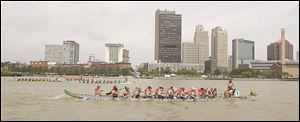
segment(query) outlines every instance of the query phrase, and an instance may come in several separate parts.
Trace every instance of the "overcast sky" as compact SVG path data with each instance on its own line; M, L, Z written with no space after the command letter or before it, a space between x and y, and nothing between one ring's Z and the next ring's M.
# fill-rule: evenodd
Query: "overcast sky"
M220 26L228 31L228 56L232 51L231 47L232 39L237 38L242 38L255 41L255 59L266 60L267 54L267 45L270 43L280 39L280 30L283 26L286 30L286 39L290 41L294 46L294 60L296 57L296 53L299 49L299 2L1 2L1 61L19 61L29 63L30 60L44 60L45 56L45 44L62 44L64 40L74 40L80 44L80 62L87 62L89 54L95 54L96 59L105 60L105 43L110 42L116 42L123 43L130 52L129 56L133 67L143 62L154 62L154 41L155 14L156 8L174 10L179 14L182 14L182 42L189 42L193 41L194 31L197 24L203 24L205 29L209 32L209 38L211 38L211 29L216 26Z

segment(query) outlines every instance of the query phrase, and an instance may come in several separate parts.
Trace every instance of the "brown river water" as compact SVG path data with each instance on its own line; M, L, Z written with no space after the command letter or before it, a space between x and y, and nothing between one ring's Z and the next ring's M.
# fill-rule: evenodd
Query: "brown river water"
M63 90L66 89L74 93L93 94L95 88L98 84L85 84L74 81L54 82L27 82L16 81L11 78L5 78L1 77L1 120L89 120L175 120L261 120L292 120L299 121L299 81L233 81L236 88L240 91L240 95L245 96L249 95L251 87L258 95L258 96L243 100L239 100L227 99L218 101L203 101L199 102L185 101L175 101L171 102L153 101L146 102L138 101L95 101L83 100L72 98L64 94ZM143 90L146 86L150 85L155 88L160 85L167 87L171 86L189 88L193 86L197 88L204 87L211 87L218 88L219 94L226 89L227 81L223 80L166 80L144 79L130 79L128 80L135 83L126 86L133 88L136 86L141 86ZM99 84L107 92L114 84ZM118 84L118 86L123 88L125 85Z

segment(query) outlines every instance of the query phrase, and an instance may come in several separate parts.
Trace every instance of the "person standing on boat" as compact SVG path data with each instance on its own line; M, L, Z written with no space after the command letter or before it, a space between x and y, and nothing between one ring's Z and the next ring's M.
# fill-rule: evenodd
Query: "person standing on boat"
M229 80L227 87L227 90L230 94L231 97L233 94L233 89L234 85L232 81L233 80Z
M101 95L101 91L102 91L99 85L95 88L95 95Z

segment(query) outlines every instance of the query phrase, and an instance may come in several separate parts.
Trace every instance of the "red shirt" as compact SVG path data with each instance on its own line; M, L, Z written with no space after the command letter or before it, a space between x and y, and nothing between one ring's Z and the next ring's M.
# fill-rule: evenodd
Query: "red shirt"
M157 88L155 91L155 93L158 93L160 90L160 88Z
M168 93L174 93L174 89L170 88L168 89Z
M199 90L199 93L203 94L207 91L204 90Z
M96 88L95 90L95 94L99 94L101 90L100 88Z
M180 89L179 88L178 93L181 97L182 96L184 95L184 90Z

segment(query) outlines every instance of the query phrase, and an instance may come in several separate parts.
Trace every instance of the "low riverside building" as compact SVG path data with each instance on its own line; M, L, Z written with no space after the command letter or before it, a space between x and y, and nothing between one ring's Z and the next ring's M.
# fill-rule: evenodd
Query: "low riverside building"
M85 68L83 67L88 68L106 68L115 69L119 68L120 69L130 69L131 67L131 63L107 63L99 61L90 61L86 64L59 64L58 66L62 68Z
M5 61L7 62L1 62L1 70L3 69L7 69L18 68L25 67L28 65L26 63L22 63L18 61L15 62L17 63L13 63L9 61Z
M286 61L285 64L281 65L283 64L279 62L274 63L271 67L272 70L280 72L286 72L293 78L299 78L299 61L295 61L291 60L290 61Z
M30 66L33 67L47 67L48 66L48 62L50 61L30 61Z
M202 64L185 63L184 63L147 63L146 65L148 66L146 66L148 69L148 71L159 69L165 69L169 67L172 70L170 71L175 71L183 69L191 70L193 69L197 71L198 72L204 72L204 65Z
M263 71L266 70L270 70L272 65L277 62L280 62L277 60L266 61L258 60L253 60L255 61L250 61L250 68L254 69L255 70Z

